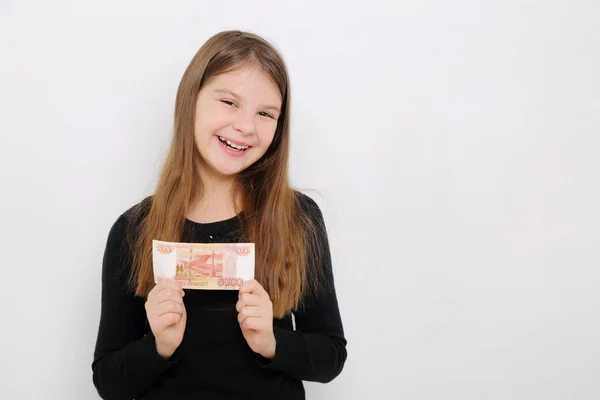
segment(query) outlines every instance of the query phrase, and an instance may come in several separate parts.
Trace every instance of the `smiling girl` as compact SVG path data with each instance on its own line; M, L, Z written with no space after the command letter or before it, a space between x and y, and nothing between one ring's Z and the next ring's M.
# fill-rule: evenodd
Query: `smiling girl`
M346 359L346 342L337 301L326 229L321 211L311 198L291 188L288 179L288 164L290 137L290 86L286 67L279 53L264 39L246 32L228 31L213 36L200 49L190 63L181 80L176 97L173 141L155 193L120 215L110 230L103 259L101 313L93 364L93 383L103 399L305 399L302 381L329 382L340 374ZM173 280L162 280L155 285L152 263L152 239L176 242L223 243L255 243L256 258L255 279L243 283L239 290L184 290Z

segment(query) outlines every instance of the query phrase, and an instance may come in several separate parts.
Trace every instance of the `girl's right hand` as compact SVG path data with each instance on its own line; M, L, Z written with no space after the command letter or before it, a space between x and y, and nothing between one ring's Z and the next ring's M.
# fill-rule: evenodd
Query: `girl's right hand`
M184 291L178 283L170 279L162 279L151 291L148 296L145 306L148 320L152 331L154 335L157 352L164 358L168 358L172 355L182 342L187 317L184 303L183 302Z

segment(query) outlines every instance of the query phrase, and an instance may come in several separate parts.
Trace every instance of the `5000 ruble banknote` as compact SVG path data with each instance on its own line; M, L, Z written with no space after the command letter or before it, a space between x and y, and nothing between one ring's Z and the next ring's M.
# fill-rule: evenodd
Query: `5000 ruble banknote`
M254 278L255 251L253 243L186 243L168 242L153 240L153 267L155 280L157 284L161 278L167 278L179 281L184 289L222 289L237 290L243 282Z

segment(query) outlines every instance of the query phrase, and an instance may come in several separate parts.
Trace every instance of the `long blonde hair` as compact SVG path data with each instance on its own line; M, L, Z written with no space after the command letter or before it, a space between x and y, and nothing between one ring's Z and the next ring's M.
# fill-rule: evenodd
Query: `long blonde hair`
M255 243L256 257L255 278L268 291L273 305L274 316L280 318L288 312L301 305L306 294L319 289L319 269L315 268L322 256L321 246L317 245L319 227L301 205L298 193L291 188L288 176L290 108L290 85L286 65L277 50L264 39L252 33L237 31L225 31L212 36L198 51L189 64L181 79L176 98L172 144L151 202L143 203L134 211L137 216L144 216L134 237L132 268L129 282L136 295L146 296L154 285L151 244L153 239L168 241L182 241L186 213L193 198L203 191L197 166L201 159L194 140L195 107L198 93L208 79L251 63L259 64L277 86L282 97L282 106L274 139L264 156L235 177L234 196L241 194L243 215L245 220L244 229L248 241Z

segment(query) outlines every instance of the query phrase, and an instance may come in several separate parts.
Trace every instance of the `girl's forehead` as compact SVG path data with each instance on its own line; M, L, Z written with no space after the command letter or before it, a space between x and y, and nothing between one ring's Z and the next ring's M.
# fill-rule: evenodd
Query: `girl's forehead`
M260 68L242 68L222 73L215 76L207 83L206 88L212 91L221 92L228 92L239 97L245 96L247 97L252 96L269 97L271 101L281 101L281 95L279 89L275 84L270 76Z
M213 78L213 81L224 81L239 82L240 84L248 82L260 83L264 83L268 82L272 84L271 78L262 68L255 66L245 66L221 73L217 75Z

